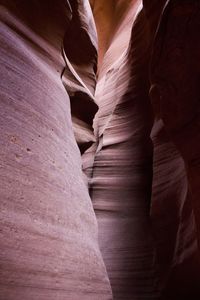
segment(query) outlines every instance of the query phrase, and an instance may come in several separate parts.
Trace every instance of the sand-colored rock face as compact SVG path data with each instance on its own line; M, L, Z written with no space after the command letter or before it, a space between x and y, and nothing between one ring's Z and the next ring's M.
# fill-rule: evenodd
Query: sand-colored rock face
M98 246L97 237L97 225L88 191L84 183L81 167L81 159L72 128L70 101L67 91L70 80L64 70L67 66L63 52L63 43L64 37L72 18L72 13L67 1L1 1L0 15L1 23L0 45L1 43L0 56L1 63L0 74L1 79L0 88L0 161L1 169L0 173L1 223L0 286L0 300L49 300L112 299L108 279ZM83 7L75 7L88 22L92 16L88 4ZM91 43L90 48L94 46L89 34L95 36L91 21L88 29L87 43ZM71 79L71 86L76 91L77 87L82 85L78 83L77 74L74 70L74 85ZM93 69L93 55L90 61L84 61L86 69ZM92 85L88 83L90 90L92 95Z

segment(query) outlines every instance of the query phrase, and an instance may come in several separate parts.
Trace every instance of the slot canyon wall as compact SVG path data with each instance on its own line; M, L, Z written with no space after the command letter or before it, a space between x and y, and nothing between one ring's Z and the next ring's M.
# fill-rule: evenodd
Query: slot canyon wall
M179 0L90 0L29 0L0 0L0 181L0 197L1 201L0 218L0 300L7 300L112 300L158 300L195 300L200 298L199 231L200 219L199 206L200 184L199 76L200 6L199 1Z
M111 289L97 239L97 223L91 202L81 169L81 157L73 133L69 95L77 95L83 116L91 120L96 108L93 97L95 84L96 38L92 14L88 2L68 2L60 0L40 1L7 1L1 1L1 51L0 55L1 65L1 111L1 134L1 173L0 177L1 197L1 239L0 300L73 299L111 299ZM79 120L79 110L74 102L74 118ZM73 46L79 36L79 48ZM80 120L84 124L90 129L90 124ZM83 52L84 47L87 51Z
M90 178L90 192L99 225L99 242L110 280L115 299L158 299L161 293L163 299L197 299L199 294L199 272L196 228L192 208L196 192L198 198L198 189L194 188L188 183L186 166L192 158L191 145L198 143L198 126L195 121L196 136L191 143L186 157L183 151L185 142L184 131L184 118L190 119L186 95L190 93L195 100L190 109L191 115L195 115L195 107L199 106L196 81L197 73L190 79L193 68L191 63L183 67L182 62L175 57L180 47L184 45L187 33L183 36L189 20L193 17L197 8L197 4L185 3L166 3L166 1L144 1L141 11L141 1L121 1L117 2L93 1L93 10L98 29L100 58L97 85L95 95L99 108L94 120L94 130L97 141L83 156L83 165ZM185 101L179 109L182 120L174 119L173 107L169 110L169 96L175 102ZM160 107L160 92L165 89L162 111L157 112ZM195 17L188 26L189 30L197 31ZM170 95L169 84L179 91L179 95ZM125 3L128 4L120 23L118 13L123 11ZM167 45L160 59L158 49L162 51L163 43ZM190 49L186 49L184 55L190 56ZM154 42L155 30L159 31ZM174 134L179 129L180 133ZM196 32L196 38L200 35ZM185 74L185 79L181 73Z

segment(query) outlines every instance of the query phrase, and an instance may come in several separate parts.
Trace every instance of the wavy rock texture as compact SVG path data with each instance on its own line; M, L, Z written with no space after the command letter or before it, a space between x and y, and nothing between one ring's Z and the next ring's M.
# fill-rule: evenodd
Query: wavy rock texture
M150 218L150 210L152 175L152 146L150 136L152 120L152 114L148 94L149 87L148 82L148 44L146 40L148 36L148 29L144 21L144 17L142 12L138 15L131 34L131 29L137 13L141 8L141 1L138 1L127 14L112 40L111 44L105 55L100 71L95 95L99 108L94 121L94 129L97 141L83 156L84 167L87 174L91 176L90 183L91 196L99 225L99 239L101 249L113 290L114 299L157 299L158 295L156 286L154 262L155 258L155 248L153 242Z
M81 167L81 157L73 134L69 96L64 87L71 93L71 89L81 98L83 110L87 108L87 101L93 103L95 58L95 32L89 4L81 1L69 3L61 0L39 1L1 1L0 16L1 22L0 47L1 68L0 73L1 80L0 87L0 166L1 207L0 214L1 221L0 290L0 299L5 300L49 300L112 299L110 286L97 241L97 224L88 191L84 183ZM80 48L86 45L90 50L90 58L82 52L79 61L74 61L69 36L64 36L70 28L72 38L80 30L83 37L80 41ZM84 122L75 110L75 118ZM74 101L78 101L74 95Z
M199 160L199 59L200 6L198 0L150 0L91 0L99 41L97 78L97 37L92 13L87 0L29 0L0 0L0 67L0 186L1 210L0 299L5 300L102 300L121 299L142 300L150 299L169 300L200 299L200 271L197 242L199 235Z
M198 69L194 62L198 60L198 55L192 52L200 47L195 41L199 39L199 19L200 11L198 1L166 1L161 20L153 47L151 62L150 75L152 85L150 93L156 117L151 135L154 148L154 173L152 191L152 206L151 213L157 245L159 277L160 281L168 281L166 291L164 292L166 299L198 299L200 295L199 281L200 273L199 255L197 245L197 241L196 226L199 231L199 214L198 209L199 189L196 184L199 180L198 168L199 154L199 129L198 120L199 103L197 77ZM155 25L151 22L151 29ZM197 218L194 220L194 213ZM146 9L148 14L148 5Z
M106 30L108 38L102 36L104 32L99 32L100 38L100 46L102 65L99 71L99 76L95 95L99 108L94 121L94 128L97 141L83 156L83 165L86 173L89 177L91 196L99 225L99 238L101 249L113 290L114 299L188 299L188 297L199 298L199 267L196 230L193 213L192 202L192 195L189 187L184 159L172 138L167 134L167 127L157 115L159 103L152 99L155 116L154 121L149 94L150 86L149 69L154 36L162 10L168 7L166 1L144 1L144 6L134 22L131 37L130 32L136 11L141 3L136 1L114 35L112 25ZM93 2L93 10L96 15L97 29L101 30L100 17L101 9L98 14L98 7ZM157 75L162 76L163 70L158 68ZM163 61L167 66L168 60L164 56ZM157 65L157 57L154 58L155 69ZM108 13L111 19L111 10L107 9ZM154 44L155 54L158 45ZM161 37L166 36L163 29ZM154 88L151 92L154 98ZM196 195L198 190L196 181Z

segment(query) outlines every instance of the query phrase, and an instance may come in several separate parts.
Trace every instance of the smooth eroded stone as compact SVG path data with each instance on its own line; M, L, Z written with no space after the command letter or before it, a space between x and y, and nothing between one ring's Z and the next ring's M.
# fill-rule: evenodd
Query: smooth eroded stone
M83 154L83 163L84 169L89 178L91 196L99 226L99 242L112 287L114 299L157 299L158 295L156 287L155 264L155 249L152 235L150 215L150 211L152 176L152 146L150 136L152 121L152 113L148 93L149 88L148 75L148 60L149 54L148 29L141 7L141 1L136 1L125 14L123 20L112 37L110 45L99 68L99 74L95 96L99 109L94 120L94 128L97 142Z
M80 154L73 132L71 116L70 100L61 78L66 65L62 51L64 35L69 25L73 12L67 1L7 1L1 1L0 14L1 25L0 34L0 79L0 192L1 204L0 217L1 221L0 288L0 299L5 300L50 300L61 299L78 300L82 299L89 300L107 300L112 299L109 282L105 268L99 249L97 238L97 224L90 198L83 179Z
M113 30L118 3L110 2L105 8L105 1L97 1L91 1L100 39L99 75L95 94L99 109L94 121L94 127L97 141L83 155L84 170L90 179L90 191L99 226L99 236L100 244L112 286L115 299L184 299L190 295L195 296L199 295L199 268L196 226L194 218L194 209L196 204L196 215L199 215L198 197L199 193L199 144L198 97L191 98L194 105L190 106L190 102L176 102L168 88L168 82L174 79L176 89L186 100L188 93L182 92L190 90L193 96L198 90L197 78L190 80L196 74L184 72L195 60L188 57L186 65L181 54L182 47L176 47L177 41L182 40L187 44L187 48L191 49L187 39L193 42L198 35L199 20L198 15L199 1L143 1L143 8L133 25L134 17L128 22L131 11L119 23L117 29ZM178 124L180 115L179 104L185 106L186 117L197 108L192 129L188 126L182 130L182 139L179 144L169 129ZM176 15L165 22L168 8L176 5ZM182 87L176 85L182 75L186 74L186 79ZM186 154L194 154L191 169L191 159L188 163L191 171L187 172L188 162ZM134 1L120 1L120 3L132 3L132 13ZM158 32L158 42L154 40L155 32ZM169 35L164 23L169 25ZM130 32L133 23L132 37L130 39ZM195 15L192 22L187 20ZM153 64L149 65L153 55ZM195 72L199 70L197 62ZM189 31L181 30L188 27ZM106 21L101 25L101 19ZM170 28L172 40L170 43ZM198 57L195 51L193 57ZM163 51L161 56L159 50ZM163 98L163 88L165 93ZM179 70L183 70L183 74Z
M155 115L155 119L151 135L154 149L151 217L157 246L157 264L159 283L162 293L162 299L198 299L200 295L199 280L200 276L199 253L197 242L199 223L199 188L194 188L194 177L197 183L200 177L195 174L190 177L190 163L194 157L195 166L199 166L199 126L197 121L199 109L198 83L198 63L194 68L194 60L198 60L198 55L192 52L198 47L194 37L198 40L199 32L199 1L166 1L162 0L158 2L153 0L150 6L144 1L149 24L152 32L156 32L153 47L150 68L150 74L151 86L150 93ZM156 31L156 20L161 13L159 26ZM154 12L153 17L152 8Z

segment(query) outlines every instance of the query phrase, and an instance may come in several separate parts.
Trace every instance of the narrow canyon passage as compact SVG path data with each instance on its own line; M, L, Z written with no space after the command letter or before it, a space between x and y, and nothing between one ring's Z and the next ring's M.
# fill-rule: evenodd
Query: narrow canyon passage
M200 300L200 265L199 261L200 221L199 205L200 185L199 71L200 31L200 4L198 0L42 0L0 0L0 300L194 300Z
M150 88L149 71L153 38L160 15L166 1L153 1L142 6L142 1L130 1L109 2L103 1L91 1L94 16L99 40L98 55L98 77L95 95L95 100L99 107L93 123L96 141L83 155L83 168L89 179L90 193L99 226L99 242L113 291L114 299L155 299L167 297L174 299L192 296L190 289L194 288L194 297L199 293L198 286L199 267L197 249L194 218L191 206L191 195L189 191L184 161L166 133L164 125L160 119L153 121L153 115L149 93ZM185 269L191 277L184 289L182 285L182 273ZM173 215L167 216L168 211L173 211ZM181 281L176 283L175 274ZM176 284L177 294L173 290Z
M99 225L99 241L101 249L111 283L114 299L158 299L158 290L155 273L155 248L153 241L150 219L150 209L152 178L152 146L150 138L150 132L152 124L152 112L149 104L147 71L148 45L145 41L147 29L141 14L142 1L127 1L127 6L120 24L110 24L111 29L107 30L113 36L101 40L110 40L110 44L102 59L99 63L99 69L95 97L99 108L94 120L94 130L97 142L92 145L83 156L83 168L88 175L92 174L90 181L90 194ZM115 10L108 20L116 20L120 10L120 4ZM99 1L96 8L93 4L93 11L98 15ZM100 40L99 52L105 49ZM100 15L95 21L101 22ZM101 23L96 27L101 29ZM106 5L103 1L102 8Z

